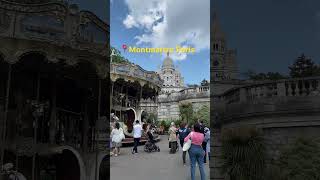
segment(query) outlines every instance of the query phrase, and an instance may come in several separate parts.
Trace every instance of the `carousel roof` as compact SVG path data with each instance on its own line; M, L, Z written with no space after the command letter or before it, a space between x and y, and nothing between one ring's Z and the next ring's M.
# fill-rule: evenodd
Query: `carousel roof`
M148 84L152 86L160 89L160 86L161 88L163 82L158 74L154 71L148 71L144 69L138 65L131 63L121 64L123 63L111 63L110 74L111 72L111 77L112 81L116 81L117 79L121 78L127 81L138 81L142 83L143 84Z

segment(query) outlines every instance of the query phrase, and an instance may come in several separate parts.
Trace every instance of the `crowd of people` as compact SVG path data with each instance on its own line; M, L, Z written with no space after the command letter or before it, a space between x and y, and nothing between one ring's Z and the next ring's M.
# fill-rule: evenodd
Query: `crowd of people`
M187 150L182 150L182 160L184 167L186 164L186 155L188 151L190 162L191 180L195 180L195 168L198 163L201 177L201 180L205 180L206 175L205 174L205 170L204 166L207 162L207 158L210 159L210 129L200 120L192 126L192 128L189 128L187 123L182 122L178 128L176 126L174 122L172 122L168 132L169 134L169 143L170 153L175 153L179 149L178 140L182 149L183 149L185 144L188 140L192 140L190 146Z
M205 165L207 163L207 159L210 160L210 131L209 127L204 124L203 121L198 120L198 122L194 123L190 128L188 124L183 122L177 127L173 121L168 129L169 153L173 154L179 151L179 144L182 150L182 164L186 167L186 155L188 151L188 155L189 153L190 164L191 180L195 180L195 174L196 166L199 166L200 176L201 174L201 180L206 180ZM114 157L120 154L120 149L122 141L125 137L123 130L120 126L119 122L115 122L112 128L111 137ZM132 149L132 154L138 154L138 146L144 131L142 126L139 120L135 120L133 127L133 134L134 146ZM148 125L145 133L149 140L148 142L159 151L160 151L159 147L155 146L155 141L153 138L153 133L151 130L151 125ZM189 140L191 142L188 148L187 146ZM185 145L187 148L185 150Z

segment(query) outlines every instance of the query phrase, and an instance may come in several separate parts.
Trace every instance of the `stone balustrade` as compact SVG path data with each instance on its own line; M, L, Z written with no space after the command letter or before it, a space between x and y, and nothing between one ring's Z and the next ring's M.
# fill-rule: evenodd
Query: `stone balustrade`
M200 86L198 87L188 88L184 89L179 92L176 92L168 94L163 94L159 96L159 102L165 102L176 101L180 101L188 99L208 98L210 97L210 87L208 86Z
M252 83L249 85L242 86L234 88L226 92L221 95L218 95L213 97L216 102L222 102L228 104L239 103L256 101L260 99L272 98L283 97L289 97L293 96L297 97L314 96L320 96L320 77L310 77L312 78L289 79L280 80L276 81L265 81L257 83Z
M222 172L222 153L221 132L223 129L234 128L245 126L251 126L263 129L264 143L266 144L267 162L278 159L281 149L292 143L299 137L314 139L319 137L320 123L320 77L311 77L309 78L286 79L274 81L247 82L243 85L240 85L227 91L222 94L212 96L214 105L212 106L216 117L211 120L213 127L213 137L211 146L212 158L214 163L210 165L212 174L211 179L218 180L224 180L228 179Z
M313 112L315 111L320 112L319 108L320 94L320 77L311 77L309 78L287 79L275 81L266 81L257 83L253 83L241 86L231 89L220 95L212 96L215 110L217 110L220 114L224 116L224 121L228 120L234 120L240 117L245 117L278 113L299 113Z

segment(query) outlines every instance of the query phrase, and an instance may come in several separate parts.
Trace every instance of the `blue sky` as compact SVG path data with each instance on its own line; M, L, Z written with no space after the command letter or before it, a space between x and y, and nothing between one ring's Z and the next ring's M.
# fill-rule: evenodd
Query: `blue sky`
M210 30L209 15L210 15L209 0L199 0L198 6L202 6L203 11L207 11L193 17L186 17L184 10L198 10L192 8L196 6L192 1L189 2L181 0L172 1L158 0L145 1L141 0L113 0L110 6L111 15L110 16L110 37L111 45L121 51L122 55L134 63L139 65L146 70L157 71L166 55L164 54L135 53L123 52L122 45L141 47L174 47L178 44L191 46L196 48L196 53L184 55L172 54L174 62L178 67L182 74L185 80L185 84L192 84L201 82L204 79L209 79L210 75L209 50L210 35L209 34ZM154 14L150 14L150 9L154 10ZM193 33L197 34L192 37L189 35Z
M215 0L213 6L217 11L220 23L226 34L229 47L236 48L238 53L237 57L239 66L241 72L246 72L249 68L258 72L280 72L284 74L288 74L288 66L292 64L295 59L302 53L311 58L318 63L320 62L320 53L319 49L320 35L320 0L258 0Z

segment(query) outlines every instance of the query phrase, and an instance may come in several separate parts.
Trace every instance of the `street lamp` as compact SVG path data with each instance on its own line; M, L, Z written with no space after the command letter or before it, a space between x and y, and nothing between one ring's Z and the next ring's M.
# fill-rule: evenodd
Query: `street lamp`
M49 102L44 102L42 103L37 100L31 100L30 104L31 104L33 112L32 113L32 114L34 118L33 126L34 128L34 141L33 148L35 148L36 145L37 143L37 132L38 120L44 113L45 108L48 108L49 104ZM36 159L35 153L36 155L35 149L34 150L34 152L32 162L32 176L33 180L35 176L35 157Z
M112 57L116 55L115 53L115 49L111 49L111 53L110 58L111 58L110 60L112 63Z

